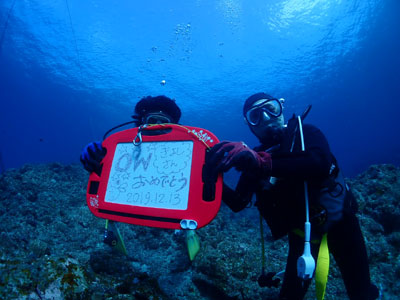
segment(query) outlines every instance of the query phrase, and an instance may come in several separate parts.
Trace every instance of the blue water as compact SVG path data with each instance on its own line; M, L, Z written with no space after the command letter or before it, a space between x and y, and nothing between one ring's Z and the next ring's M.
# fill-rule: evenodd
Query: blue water
M182 124L203 127L215 133L220 139L243 140L252 146L258 143L243 122L241 112L243 99L256 92L262 91L285 99L285 117L302 112L309 103L313 107L306 121L315 124L323 130L346 175L353 176L363 171L371 164L384 163L400 164L399 116L400 100L400 2L396 0L285 0L246 0L146 1L0 0L0 148L1 168L14 168L25 164L57 161L65 163L78 162L81 148L91 141L100 139L106 130L129 119L135 103L143 96L164 94L177 100L183 111Z

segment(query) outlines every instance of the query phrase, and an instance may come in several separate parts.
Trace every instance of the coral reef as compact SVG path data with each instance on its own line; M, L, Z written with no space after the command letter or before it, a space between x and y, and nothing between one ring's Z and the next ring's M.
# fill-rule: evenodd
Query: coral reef
M45 165L27 165L19 169L8 170L0 176L0 299L189 299L275 299L279 290L275 288L260 288L256 282L261 271L261 254L259 220L258 212L253 207L235 215L223 204L216 218L207 226L197 231L201 241L201 250L193 262L189 260L185 244L184 233L178 231L119 224L128 252L128 257L114 252L102 242L105 222L92 215L87 207L85 198L88 175L79 165L63 165L54 163ZM390 165L375 165L357 177L348 180L360 205L359 215L369 253L373 281L380 287L383 293L382 299L393 299L400 294L400 226L400 169ZM284 269L287 251L286 240L274 241L266 228L265 232L266 250L266 270L276 272ZM347 299L340 272L332 261L326 299ZM313 285L307 295L307 299L314 299Z

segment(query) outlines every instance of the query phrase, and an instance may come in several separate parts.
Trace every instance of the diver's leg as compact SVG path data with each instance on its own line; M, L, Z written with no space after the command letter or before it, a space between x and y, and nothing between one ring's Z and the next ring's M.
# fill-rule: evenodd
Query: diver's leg
M369 265L365 243L357 217L354 213L346 213L343 218L339 223L334 225L328 233L328 243L329 249L333 256L341 272L344 283L350 300L370 300L378 298L379 293L375 285L371 284L370 279Z
M304 238L301 237L293 233L289 233L289 251L288 255L286 268L281 290L279 295L279 299L284 300L302 300L304 297L310 284L311 280L304 281L300 279L297 275L297 259L303 254L304 246Z

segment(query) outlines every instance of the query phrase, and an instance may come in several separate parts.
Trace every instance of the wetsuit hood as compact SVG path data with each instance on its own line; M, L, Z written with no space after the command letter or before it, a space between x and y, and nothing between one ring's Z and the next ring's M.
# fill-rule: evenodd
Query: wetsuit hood
M171 123L178 123L180 119L181 115L181 111L174 99L162 95L154 97L150 96L142 98L135 106L135 115L131 116L137 121L137 126L141 125L141 120L146 114L153 113L157 113L161 112L166 114L172 118Z

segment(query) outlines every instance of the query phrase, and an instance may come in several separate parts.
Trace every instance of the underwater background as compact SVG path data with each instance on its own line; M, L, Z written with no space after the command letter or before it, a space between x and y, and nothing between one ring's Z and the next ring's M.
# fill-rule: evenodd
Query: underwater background
M371 276L382 292L382 299L398 299L400 291L400 157L399 121L400 101L400 0L195 0L191 1L65 0L0 0L0 299L272 299L279 292L275 289L260 289L257 284L261 263L258 216L254 208L243 214L233 214L223 204L215 220L197 232L201 240L201 250L193 263L188 259L182 234L174 231L121 224L128 251L128 257L114 256L102 242L105 221L92 216L86 204L85 195L88 175L79 164L79 156L83 147L90 142L100 140L107 129L130 120L136 101L145 96L165 95L176 100L182 111L181 124L206 128L222 140L242 140L254 147L257 141L242 120L242 104L249 95L262 91L286 99L284 117L302 113L310 103L312 108L305 122L314 124L324 132L344 174L349 179L360 205L360 220L364 233L371 265ZM266 232L267 270L276 272L285 267L287 241L273 242L270 232ZM339 271L333 262L330 274L326 299L347 299ZM312 286L305 299L315 299ZM226 175L229 180L236 178L234 173Z
M309 103L313 107L306 121L320 127L327 136L334 153L347 176L353 176L375 163L400 163L400 141L397 137L400 90L400 18L400 3L396 0L332 0L308 1L304 0L236 1L231 0L213 1L151 1L1 0L0 5L0 100L0 150L3 169L17 167L29 162L77 162L82 148L91 141L100 140L106 130L130 119L135 103L143 96L164 94L175 99L182 110L182 124L207 128L221 139L242 140L253 146L257 141L242 121L242 103L251 94L261 91L286 99L285 117L302 112Z

